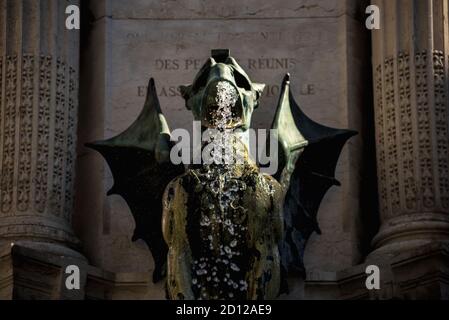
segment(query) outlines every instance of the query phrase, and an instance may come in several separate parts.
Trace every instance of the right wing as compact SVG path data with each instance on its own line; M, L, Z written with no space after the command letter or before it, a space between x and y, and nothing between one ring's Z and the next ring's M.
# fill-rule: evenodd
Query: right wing
M284 278L290 272L295 271L301 273L305 278L305 270L303 260L305 247L309 238L313 232L321 233L317 220L317 216L321 202L328 190L333 186L341 184L335 179L335 170L341 152L348 139L357 134L355 131L343 129L335 129L320 124L310 119L299 107L290 91L288 74L283 82L280 100L272 128L278 130L278 138L280 146L279 154L278 171L274 176L284 188L285 196L283 209L284 223L284 233L283 240L280 246L281 262ZM285 281L283 281L283 291L287 291Z

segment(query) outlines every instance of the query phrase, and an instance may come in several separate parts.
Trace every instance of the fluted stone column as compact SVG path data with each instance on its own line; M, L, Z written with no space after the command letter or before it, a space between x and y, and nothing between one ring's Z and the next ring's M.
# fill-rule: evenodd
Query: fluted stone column
M381 228L373 242L375 250L371 257L379 254L400 252L429 242L449 240L449 158L448 63L449 51L448 0L376 0L371 3L379 6L381 14L381 29L372 31L374 88L375 96L375 120Z
M77 241L72 231L71 224L77 120L78 98L78 77L79 31L65 29L65 7L70 4L78 4L78 1L42 0L0 0L0 210L0 239L9 241L28 240L35 242L57 243L70 247L76 245Z

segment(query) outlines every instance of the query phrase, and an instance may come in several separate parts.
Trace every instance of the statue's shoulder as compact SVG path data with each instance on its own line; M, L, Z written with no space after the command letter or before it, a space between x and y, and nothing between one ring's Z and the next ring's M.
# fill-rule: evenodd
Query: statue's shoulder
M252 172L251 174L246 177L246 181L250 182L250 186L251 185L258 189L263 189L260 191L264 191L270 194L276 195L276 196L281 194L282 192L282 188L280 184L276 179L269 175L264 173L256 172Z
M166 190L166 194L170 190L171 193L182 194L195 194L198 190L198 188L201 188L203 184L201 181L201 176L198 170L192 169L188 169L185 173L175 178L167 185Z
M188 171L170 181L165 188L164 197L162 198L172 200L173 197L178 196L182 194L187 191L185 187L186 186L187 186L190 181L190 177L189 176Z
M261 174L272 191L273 192L280 195L282 192L282 187L280 183L272 176L265 173L261 173Z

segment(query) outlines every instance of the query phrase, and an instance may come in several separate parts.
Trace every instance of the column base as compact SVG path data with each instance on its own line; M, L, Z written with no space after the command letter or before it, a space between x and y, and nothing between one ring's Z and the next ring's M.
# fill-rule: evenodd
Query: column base
M449 242L442 241L424 244L420 246L416 243L414 249L408 249L394 255L382 256L380 251L370 257L370 261L338 272L313 272L309 274L305 284L305 299L328 299L351 300L357 299L366 300L390 300L394 299L407 300L420 300L424 299L449 300ZM368 276L365 272L368 265L377 265L380 270L380 290L369 290L366 286L366 280Z
M135 300L152 299L165 299L164 280L156 284L152 284L152 269L145 273L114 273L89 265L84 257L74 250L55 244L43 243L28 241L20 241L12 245L6 242L0 243L0 300L122 300L131 299ZM67 289L65 282L67 276L65 272L67 265L75 265L79 267L80 273L80 289L72 290Z
M400 254L435 242L449 242L449 218L448 214L430 213L415 214L405 215L390 219L384 222L378 233L373 239L372 244L374 251L370 253L366 260L367 262L382 259L391 259Z
M84 291L85 275L86 266L88 265L87 259L79 253L67 247L58 244L30 241L18 241L14 243L9 243L3 240L0 245L0 299L35 300L47 300L60 299L75 300L84 298ZM75 265L79 267L80 273L80 290L70 290L66 287L65 282L67 275L65 272L68 265Z
M55 217L51 218L45 216L29 215L19 216L2 217L0 220L0 241L12 242L23 241L42 243L53 243L58 244L76 249L80 248L80 242L74 234L72 229L68 222L64 219Z

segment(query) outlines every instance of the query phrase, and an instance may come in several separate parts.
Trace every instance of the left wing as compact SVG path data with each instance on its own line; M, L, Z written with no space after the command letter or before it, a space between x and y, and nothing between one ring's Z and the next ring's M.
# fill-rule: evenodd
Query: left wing
M110 167L114 180L114 185L107 195L116 194L122 196L127 203L135 220L135 228L132 240L142 239L146 242L152 254L155 264L153 276L154 283L160 280L165 276L165 267L168 249L162 235L162 196L165 188L171 180L184 172L184 165L173 165L170 161L169 156L172 145L169 128L161 111L155 88L154 80L150 79L148 87L147 97L143 110L135 122L126 130L117 136L107 140L87 144L85 145L101 153Z

